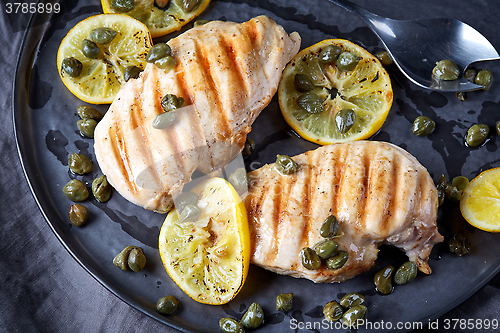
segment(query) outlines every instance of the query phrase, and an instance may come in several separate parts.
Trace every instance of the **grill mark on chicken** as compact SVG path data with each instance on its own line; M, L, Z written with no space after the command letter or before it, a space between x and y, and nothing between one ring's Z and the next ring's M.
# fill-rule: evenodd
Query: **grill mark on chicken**
M117 123L115 119L115 123L111 131L111 133L115 135L110 136L110 142L112 146L112 151L123 161L121 170L121 174L127 178L130 182L129 187L135 194L138 189L135 182L135 179L133 179L133 174L131 170L130 160L129 160L125 145L124 139Z

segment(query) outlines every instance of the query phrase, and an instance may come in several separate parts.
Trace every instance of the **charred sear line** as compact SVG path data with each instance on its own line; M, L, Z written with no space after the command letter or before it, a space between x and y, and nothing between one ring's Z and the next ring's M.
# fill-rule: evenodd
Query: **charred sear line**
M368 212L367 209L368 198L367 198L369 194L370 178L375 176L371 174L371 163L372 159L369 155L374 153L369 151L369 147L365 145L362 157L364 168L363 182L362 189L362 193L359 193L359 215L360 221L366 221L365 217Z
M379 79L379 73L378 70L376 76L370 81L373 83Z
M131 171L131 164L129 159L129 155L127 152L123 136L121 132L117 122L115 121L110 129L110 142L113 154L115 155L115 161L120 161L123 163L117 163L121 168L121 173L129 182L131 189L134 193L138 193L138 189Z

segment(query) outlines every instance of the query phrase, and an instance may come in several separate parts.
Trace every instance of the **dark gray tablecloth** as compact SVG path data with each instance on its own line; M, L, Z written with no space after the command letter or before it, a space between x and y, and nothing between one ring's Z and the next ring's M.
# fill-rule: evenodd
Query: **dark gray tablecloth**
M41 213L25 179L16 147L12 118L12 85L17 55L29 14L6 14L6 0L2 0L0 16L0 125L1 140L0 147L0 220L2 229L0 235L0 330L8 332L137 332L169 332L173 330L131 307L116 297L93 278L71 257L52 232ZM499 318L500 302L500 275L498 275L469 299L444 316L439 320L460 318L477 320ZM500 28L498 20L499 9L497 1L476 1L478 13L472 15L483 19L474 19L478 30L492 23ZM425 5L412 1L404 1L413 5L397 7L406 19L412 17L410 10L419 10L421 15L432 10L432 1L424 1ZM355 1L383 15L396 16L389 8L395 1ZM471 13L460 11L462 1L447 1L455 18L466 21ZM486 37L494 39L496 47L500 47L500 36L493 34ZM450 331L472 331L455 329Z

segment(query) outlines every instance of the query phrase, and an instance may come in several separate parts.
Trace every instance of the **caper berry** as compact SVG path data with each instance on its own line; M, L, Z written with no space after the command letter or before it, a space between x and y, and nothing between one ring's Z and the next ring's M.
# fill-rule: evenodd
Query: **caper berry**
M412 281L417 275L418 269L417 264L413 261L407 261L398 268L394 275L394 283L399 284L397 285L405 284Z
M331 239L326 239L319 242L314 246L314 250L320 258L325 259L327 259L331 257L336 252L338 248L338 243Z
M341 307L337 301L331 301L327 303L326 303L324 307L323 308L323 314L326 320L333 322L338 320L343 317L342 316L344 312L343 308Z
M134 0L112 0L110 6L115 10L119 12L124 13L132 11L135 7Z
M306 92L298 97L297 99L297 103L301 109L307 112L307 113L314 114L320 113L324 111L323 101L321 97L320 97L316 94L312 92Z
M320 51L319 56L319 62L324 64L329 63L336 62L339 56L342 52L342 50L339 46L335 45L328 45Z
M262 308L260 304L258 303L252 303L241 319L240 324L245 328L250 329L254 329L261 325L264 320L264 313Z
M101 120L103 116L103 114L102 114L93 107L85 105L82 105L77 107L77 112L81 119L92 119L96 121L97 122Z
M336 217L332 215L329 215L322 224L320 228L320 235L325 238L331 238L337 235L339 227L339 223Z
M164 129L171 125L175 120L176 118L176 113L174 112L165 112L158 114L153 121L152 126L153 128L158 129Z
M64 72L71 77L75 78L79 76L81 74L83 67L82 63L77 59L73 57L68 57L70 58L66 58L62 61L62 65L61 67L63 72Z
M393 64L393 60L392 59L387 51L380 51L375 54L375 57L380 61L383 66L389 66Z
M337 59L337 64L336 62L337 67L343 71L350 71L354 69L357 65L360 59L360 58L350 52L346 51L340 54Z
M70 154L68 164L71 171L80 175L85 174L92 172L93 168L93 167L92 163L88 157L82 154L75 153L71 153L73 154Z
M182 8L184 12L188 13L192 11L192 10L198 6L199 2L199 0L182 0Z
M286 155L282 155L278 154L276 159L275 166L277 170L281 173L286 175L291 174L299 170L299 165L290 157Z
M295 89L299 92L308 92L314 89L314 85L310 78L306 75L301 73L297 73L294 77L294 85Z
M289 311L292 309L293 305L293 293L282 293L276 296L276 310L279 311Z
M240 167L242 168L239 168L235 171L229 176L228 180L239 194L246 191L248 187L247 173L245 167Z
M127 82L131 79L137 79L142 71L143 71L140 67L134 66L129 66L125 68L124 74L124 78L125 82Z
M456 176L458 177L454 177L452 181L452 185L456 187L458 190L462 191L466 189L469 184L469 179L463 176Z
M163 69L169 71L175 68L176 63L174 58L172 56L168 55L155 61L154 62L154 63L158 68Z
M470 248L471 246L469 238L459 231L458 233L453 234L449 242L449 248L450 252L455 254L460 257L469 253L470 252Z
M412 132L418 136L424 136L428 135L434 131L435 127L435 123L431 118L424 116L419 116L414 120L412 128Z
M192 204L187 204L179 215L179 222L193 222L197 220L201 213L201 209L197 206Z
M468 69L464 71L464 76L468 81L473 82L474 82L475 78L477 73L476 70L472 69Z
M438 79L447 81L452 80L457 80L460 74L460 71L457 65L453 61L448 59L443 59L445 60L438 61L432 71L433 76L437 78Z
M146 263L146 259L141 248L134 246L128 246L118 254L113 260L113 264L123 270L127 270L131 269L135 272L138 272L144 268Z
M95 127L97 126L97 121L93 119L81 119L77 121L77 127L82 135L87 137L89 138L93 138L94 136Z
M315 270L320 268L321 266L321 260L317 253L312 249L308 247L306 247L301 250L301 261L304 268L311 270Z
M251 139L247 137L245 142L244 149L243 147L242 153L244 156L248 156L252 154L252 153L255 149L255 142Z
M100 27L102 28L97 28L92 30L90 33L90 39L97 44L108 44L116 37L117 33L116 31L110 28L104 27Z
M145 59L149 63L153 63L158 60L167 56L171 56L171 49L169 45L165 43L158 43L154 45L153 45L148 52Z
M327 259L326 262L326 268L329 269L337 269L342 268L347 261L349 256L348 252L341 250L334 255L334 256Z
M162 99L160 103L162 107L165 112L169 112L177 109L183 106L184 100L182 97L177 97L176 95L170 94L166 94Z
M187 205L196 205L198 200L198 196L193 192L191 191L187 191L189 192L184 192L175 197L174 201L175 207L178 212L182 212Z
M376 273L374 277L374 285L375 283L376 290L385 295L389 294L393 291L392 278L393 273L395 269L393 265L388 265Z
M488 90L491 86L493 79L493 74L491 70L485 69L481 69L477 74L473 82L479 85L484 86L483 90Z
M72 225L79 227L85 224L87 221L89 213L88 208L80 204L73 204L70 208L68 214L69 219Z
M471 147L475 147L479 146L484 143L487 138L489 134L489 126L485 124L474 124L468 129L467 134L465 140L466 145Z
M342 324L343 324L349 327L356 328L357 326L360 322L359 321L363 320L366 318L367 308L365 305L356 305L351 308L344 313L342 317Z
M100 50L96 43L88 39L84 39L82 42L82 51L83 53L87 58L94 59L98 58L100 51Z
M110 199L112 192L112 186L108 183L107 178L105 175L101 175L93 180L92 185L92 191L95 198L100 202L106 202Z
M358 293L351 293L347 294L341 299L340 304L343 307L347 309L351 308L351 307L359 305L364 303L365 302L365 298L362 294Z
M157 311L163 314L165 314L169 315L174 313L177 309L180 302L172 295L167 295L169 296L165 296L158 299L156 306Z
M338 129L340 133L346 133L351 129L354 124L356 119L356 115L354 111L351 109L342 109L342 110L336 113L335 116L335 121L337 128Z
M210 20L206 20L200 19L201 20L197 20L193 23L193 27L201 26L202 25L206 24L210 22Z
M84 201L89 197L89 192L87 188L84 183L79 180L75 179L71 179L63 188L63 193L71 200L75 202L79 202Z

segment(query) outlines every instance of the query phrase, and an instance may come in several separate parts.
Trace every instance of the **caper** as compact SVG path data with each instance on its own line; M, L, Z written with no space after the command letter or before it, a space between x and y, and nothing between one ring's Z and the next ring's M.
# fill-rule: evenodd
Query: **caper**
M130 252L128 256L127 263L130 269L135 272L140 272L145 266L146 262L146 258L141 248L137 247L134 247Z
M349 256L347 251L340 250L335 255L331 257L326 260L326 268L329 269L338 269L344 266L344 265L347 261Z
M467 134L465 140L466 145L471 147L475 147L479 146L484 143L489 134L489 126L485 124L474 124L468 129Z
M343 109L341 110L335 114L335 122L338 129L340 133L346 133L351 129L354 124L356 119L356 115L354 111L351 109Z
M324 64L329 63L335 62L338 58L341 53L342 53L342 49L338 46L336 45L328 45L320 51L319 56L319 62Z
M134 0L112 0L110 6L115 10L119 12L124 13L132 11L135 7Z
M456 176L458 177L454 177L452 181L452 185L456 187L457 189L462 191L466 189L469 184L469 179L463 176Z
M468 69L464 71L464 76L468 81L473 82L474 82L475 78L477 73L476 70L472 69Z
M113 260L113 264L121 269L125 271L129 269L127 261L128 261L128 256L130 252L134 247L135 246L128 246L124 249L117 255L115 257Z
M443 204L446 197L446 189L448 185L449 182L446 179L446 175L442 174L436 183L436 187L438 196L438 205L440 206Z
M92 119L96 121L97 122L101 120L103 116L103 114L102 114L93 107L85 105L82 105L77 107L77 112L81 119Z
M453 61L448 59L443 59L445 60L438 61L432 71L433 76L437 78L438 79L447 81L452 80L457 80L460 74L460 71L457 65Z
M163 69L169 71L175 68L176 63L173 57L169 55L166 56L155 61L154 62L154 63L158 68Z
M389 66L393 64L393 60L392 59L387 51L380 51L375 54L375 57L380 61L383 66Z
M342 316L344 312L343 308L341 307L337 301L331 301L327 303L326 303L324 307L323 308L323 314L326 320L333 322L338 320L343 317Z
M77 227L84 225L87 221L89 213L88 208L80 204L73 204L70 208L68 214L69 219L72 224L73 225Z
M365 305L356 305L351 308L344 313L342 317L342 324L347 326L349 327L356 328L358 324L366 318L367 308Z
M484 86L483 90L488 90L491 86L493 79L493 74L491 70L485 69L481 69L477 74L473 82L479 85Z
M84 201L89 197L89 192L87 188L84 183L79 180L75 179L71 179L63 188L63 193L71 200L75 202L79 202Z
M183 11L187 13L191 12L192 10L198 6L199 2L199 0L181 0L182 6Z
M165 112L169 112L177 109L183 106L184 100L182 97L177 97L176 95L170 94L166 94L162 99L160 103L162 107Z
M182 212L187 205L196 205L198 200L198 196L193 192L191 191L187 191L189 192L184 192L175 197L174 201L175 207L178 212Z
M93 180L92 185L92 191L95 198L100 202L106 202L110 199L112 192L112 186L108 183L107 178L105 175L101 175Z
M307 113L314 114L320 113L324 111L323 101L321 97L320 97L316 94L312 92L307 92L300 95L297 99L297 103L301 109L307 112Z
M374 285L375 283L376 290L385 295L389 294L393 291L392 278L393 273L395 269L393 265L388 265L376 273L374 277Z
M354 69L357 65L360 59L360 58L350 52L346 51L340 54L337 59L337 64L336 62L337 67L343 71L350 71Z
M200 19L201 20L196 20L193 25L193 27L201 26L202 25L206 24L210 22L210 20L206 20Z
M462 101L466 101L467 99L467 97L466 92L457 92L456 95L458 99Z
M101 27L99 28L93 29L90 33L90 39L97 44L108 44L116 37L117 33L116 31L110 28L105 27Z
M95 127L97 126L97 121L93 119L81 119L77 121L77 127L82 135L83 135L89 138L93 138L94 136Z
M339 223L336 217L332 215L329 215L322 224L320 228L320 235L325 238L331 238L337 235L339 227Z
M297 73L294 77L294 85L295 89L299 92L308 92L314 89L314 85L310 78L306 75L301 73Z
M71 171L80 175L85 174L92 172L93 168L93 167L92 163L88 157L82 154L75 153L71 153L73 154L70 154L68 164Z
M153 128L158 129L164 129L171 125L175 120L176 118L176 113L174 112L165 112L158 114L153 121L152 126Z
M289 311L292 309L293 305L293 293L282 293L276 296L276 310L279 311Z
M219 321L219 325L221 329L224 333L244 333L245 331L243 326L239 322L234 319L226 317L227 318L221 318Z
M140 67L134 66L127 66L125 69L124 74L124 78L125 82L127 82L131 79L137 79L142 71L143 71Z
M471 246L469 238L459 231L458 233L453 234L453 235L450 239L449 244L449 248L450 252L455 254L460 257L469 253L470 252L470 248Z
M452 184L448 182L446 183L445 192L445 198L450 200L453 201L460 201L461 197L462 197L463 191L460 191L457 187L452 185Z
M497 135L500 135L500 122L499 120L496 124L496 131Z
M299 165L290 157L286 155L282 155L278 154L276 159L275 166L277 170L281 173L286 175L291 174L299 170Z
M394 283L399 284L397 285L405 284L412 281L417 275L418 269L417 264L413 261L407 261L398 268L394 275Z
M317 253L312 249L308 247L304 247L301 251L301 261L304 268L311 270L315 270L320 268L321 266L321 260Z
M248 156L252 154L252 153L255 149L255 142L251 139L247 137L245 142L244 149L243 147L242 153L244 156Z
M83 67L82 63L77 59L73 57L68 57L70 58L65 58L62 62L62 71L64 72L71 77L75 78L79 76L81 74Z
M172 295L167 295L169 296L165 296L158 299L156 306L157 311L163 314L167 314L168 315L172 314L177 310L179 303L179 301Z
M98 58L100 51L100 50L96 43L88 39L84 39L82 42L82 51L83 53L87 58L94 59Z
M258 303L252 303L241 319L240 324L245 328L250 329L254 329L261 325L264 320L264 313L262 308L260 304Z
M146 56L146 61L150 63L153 63L158 60L167 56L171 56L171 49L169 45L165 43L157 43L151 47Z
M362 294L358 293L351 293L347 294L341 299L340 304L343 307L347 309L351 308L351 307L359 305L364 303L365 302L365 298Z
M435 127L435 123L431 118L424 116L419 116L414 120L412 128L412 132L418 136L424 136L428 135L434 131Z
M239 168L230 175L228 179L229 183L231 183L235 189L238 193L241 193L246 191L248 187L247 173L245 167L240 167L242 168Z
M331 239L326 239L319 242L314 246L314 250L320 258L325 259L327 259L332 256L336 252L338 248L338 243Z
M193 222L197 220L201 213L201 209L197 206L192 204L187 204L179 215L179 222Z

